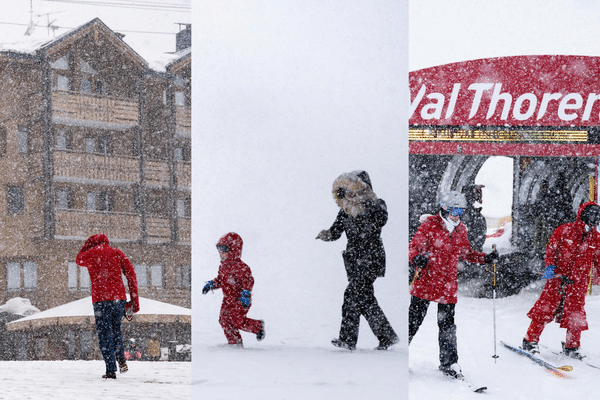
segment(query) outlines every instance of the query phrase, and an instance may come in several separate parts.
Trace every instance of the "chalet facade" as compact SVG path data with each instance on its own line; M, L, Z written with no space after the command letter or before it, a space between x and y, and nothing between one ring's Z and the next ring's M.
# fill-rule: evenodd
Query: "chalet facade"
M99 19L94 20L31 51L0 50L0 298L2 304L14 296L27 298L39 309L44 310L90 295L88 272L75 264L75 258L85 239L94 233L105 233L112 244L124 251L136 268L141 296L185 307L191 307L191 114L191 57L189 48L178 51L162 71L154 69Z

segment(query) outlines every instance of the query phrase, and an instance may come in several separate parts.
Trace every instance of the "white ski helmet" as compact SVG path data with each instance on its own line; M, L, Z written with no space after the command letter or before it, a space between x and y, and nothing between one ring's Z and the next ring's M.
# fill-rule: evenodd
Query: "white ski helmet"
M466 199L464 195L457 191L447 191L442 197L440 204L444 209L451 208L460 208L465 209L467 205Z

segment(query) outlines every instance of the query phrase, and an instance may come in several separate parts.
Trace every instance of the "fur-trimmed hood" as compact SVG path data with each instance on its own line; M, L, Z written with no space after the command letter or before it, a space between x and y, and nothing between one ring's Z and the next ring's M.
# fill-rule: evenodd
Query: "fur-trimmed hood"
M376 200L377 197L373 191L369 175L365 170L357 170L347 173L343 173L334 181L332 189L332 194L336 203L340 207L344 208L344 199L356 199L357 202L368 200Z

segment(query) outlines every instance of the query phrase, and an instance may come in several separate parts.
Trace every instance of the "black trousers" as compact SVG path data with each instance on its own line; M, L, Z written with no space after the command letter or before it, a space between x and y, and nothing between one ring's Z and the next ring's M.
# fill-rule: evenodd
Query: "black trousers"
M363 315L367 321L373 333L379 340L381 344L388 344L395 340L397 336L385 315L379 305L374 294L373 280L365 279L351 279L349 282L344 294L344 301L342 307L342 319L339 339L354 347L358 338L360 316Z
M438 337L439 347L439 359L442 367L447 367L458 362L456 327L454 320L455 312L455 304L446 304L438 303L437 320L439 331ZM411 301L409 309L409 345L417 332L426 315L430 301L413 296L411 296Z

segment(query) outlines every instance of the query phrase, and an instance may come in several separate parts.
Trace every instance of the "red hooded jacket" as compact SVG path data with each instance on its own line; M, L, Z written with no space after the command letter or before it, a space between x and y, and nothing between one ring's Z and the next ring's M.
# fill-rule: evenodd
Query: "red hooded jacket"
M409 260L420 254L428 256L428 263L419 273L410 290L410 294L422 299L445 304L457 304L457 291L458 263L459 259L472 263L485 264L485 253L474 251L469 244L467 229L462 222L457 225L451 235L439 214L429 217L421 224L409 244Z
M548 280L540 297L528 314L531 319L550 321L556 309L551 304L558 304L563 290L566 295L560 320L560 327L582 330L588 329L586 314L584 309L585 297L590 279L590 272L593 265L597 265L600 257L600 234L594 227L584 236L586 224L580 219L583 209L595 202L588 202L581 205L578 211L577 219L573 222L563 224L556 228L548 242L545 258L545 265L555 265L554 277ZM565 284L560 277L566 277L573 283Z
M139 303L137 279L133 265L121 250L109 246L109 242L107 236L103 234L97 234L88 238L76 258L76 263L81 266L88 268L91 284L92 303L103 301L118 300L126 300L126 293L121 274L125 275L128 284L131 300L133 312L139 312Z
M213 281L214 289L222 288L224 295L224 301L234 301L238 303L238 299L241 295L242 290L252 291L254 280L250 268L241 260L241 256L243 243L242 238L237 234L232 232L225 235L218 241L217 245L227 245L229 248L229 255L226 259L222 261L219 267L218 276Z

